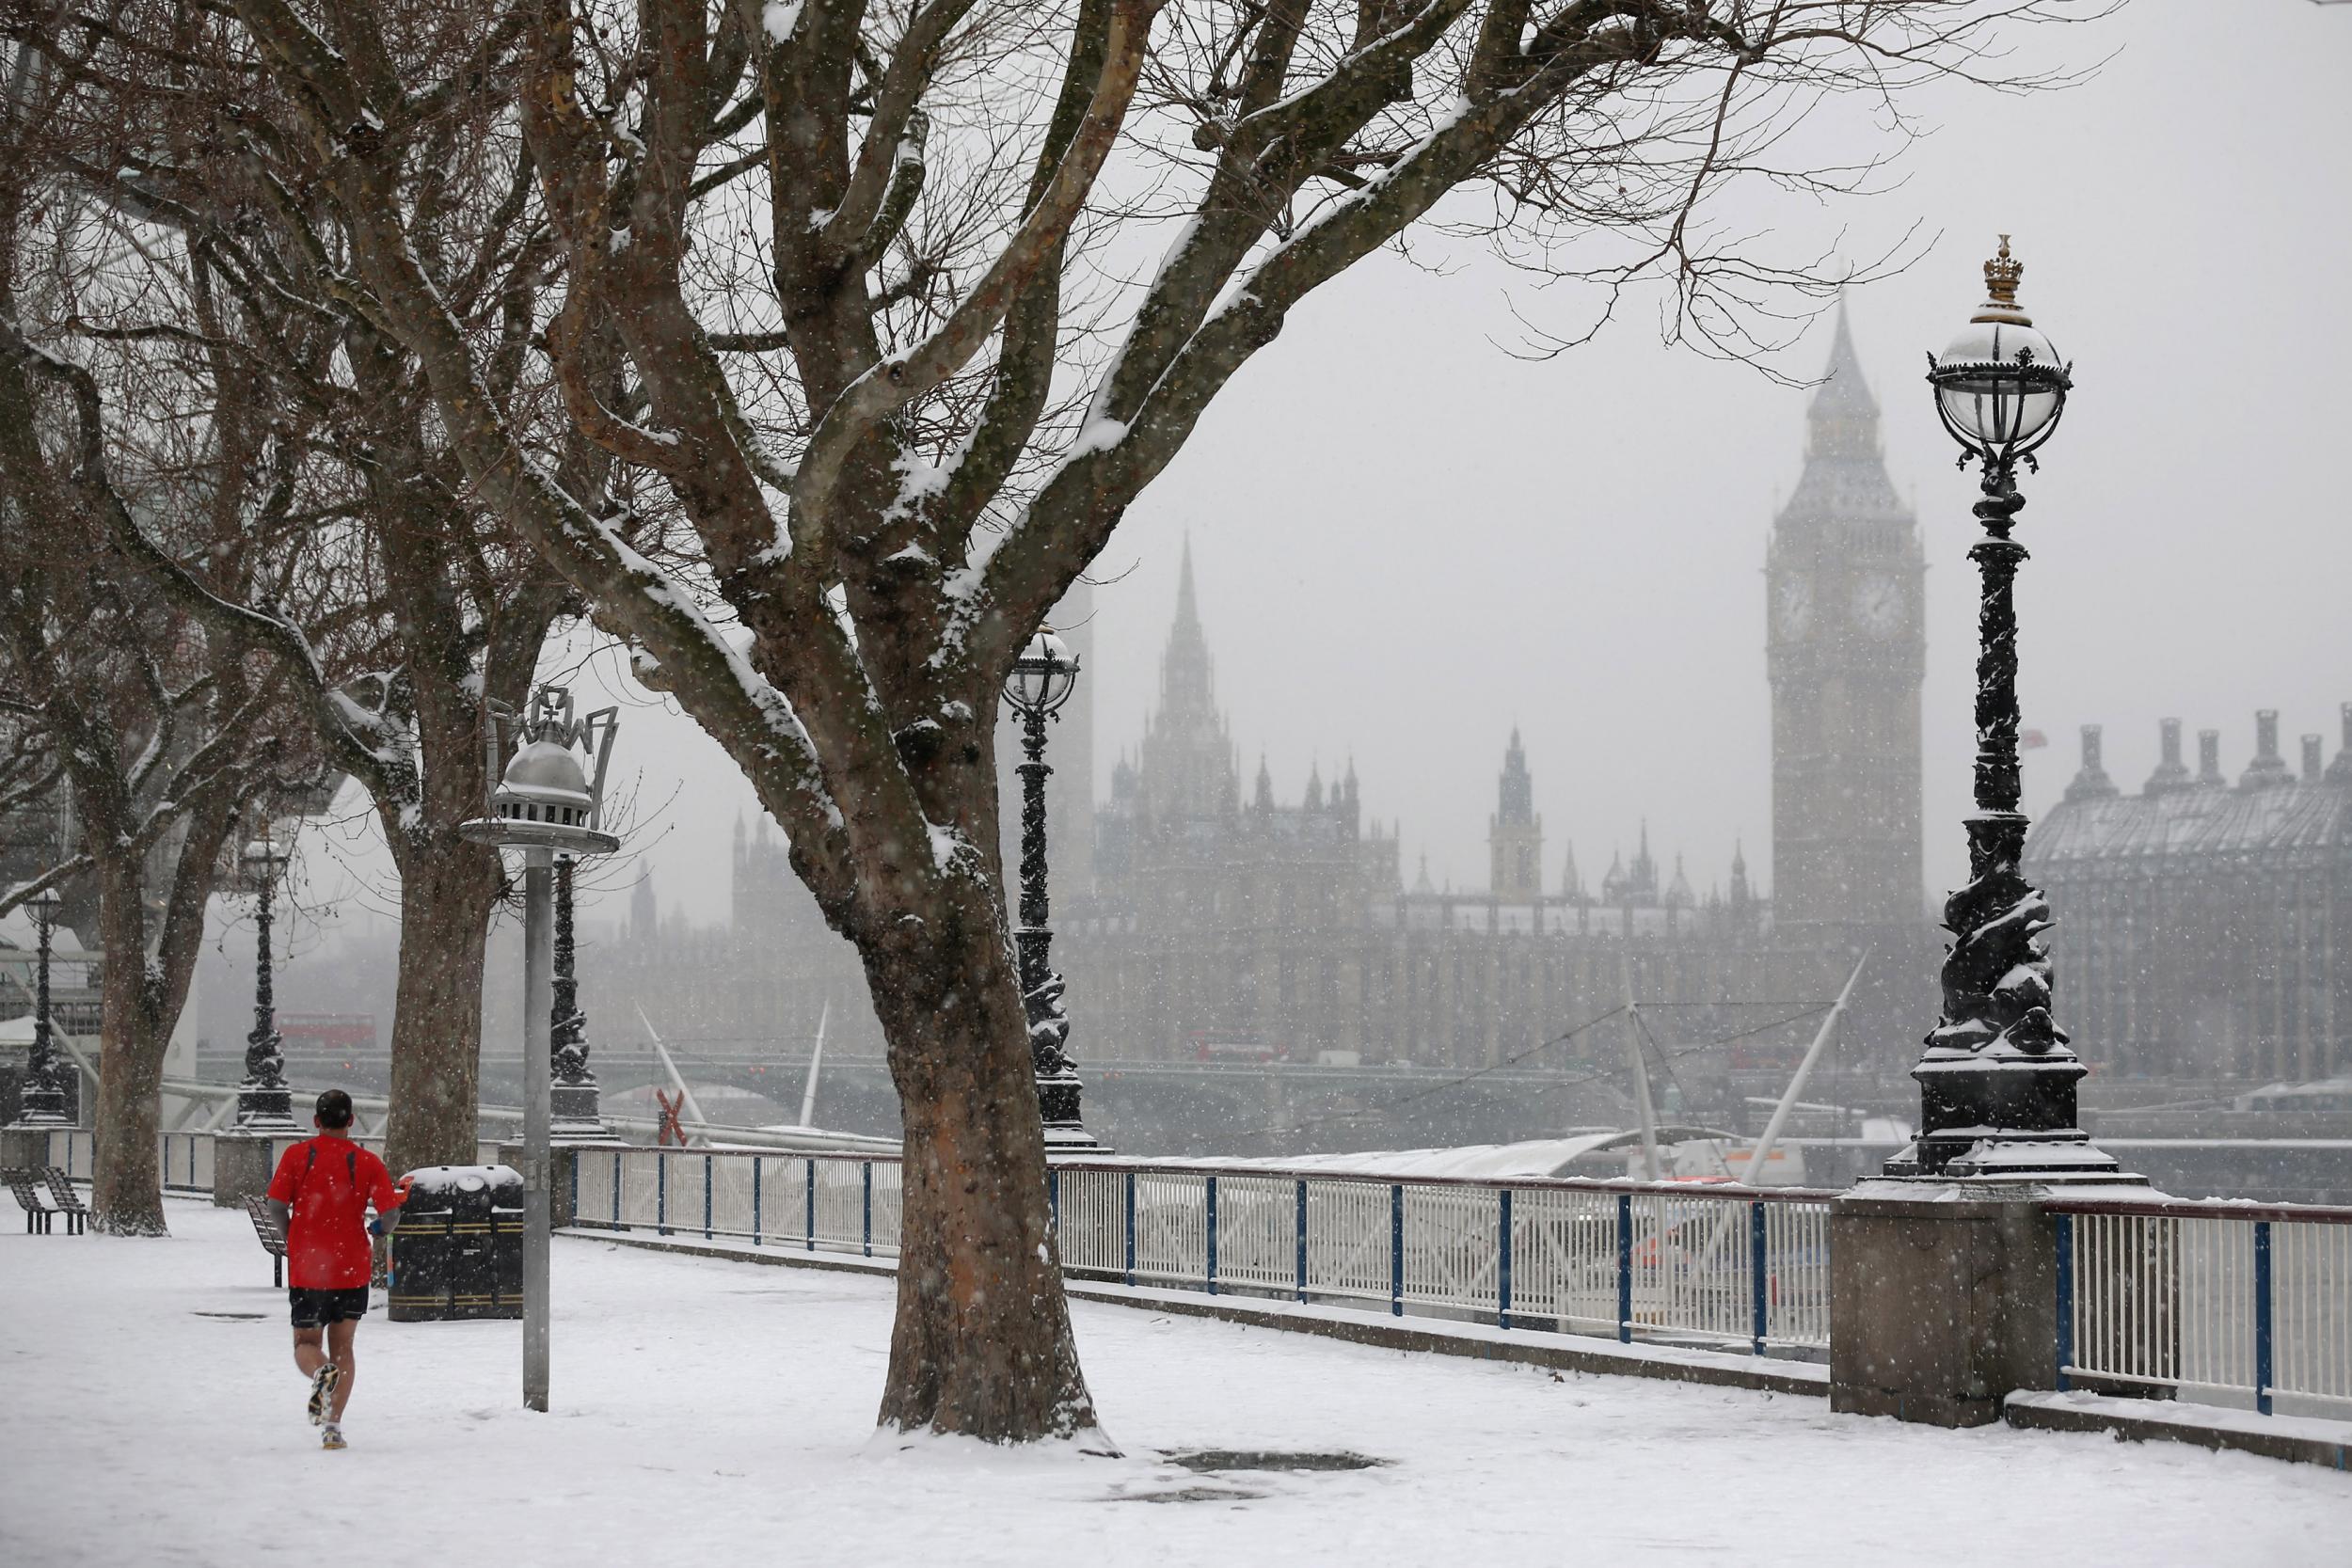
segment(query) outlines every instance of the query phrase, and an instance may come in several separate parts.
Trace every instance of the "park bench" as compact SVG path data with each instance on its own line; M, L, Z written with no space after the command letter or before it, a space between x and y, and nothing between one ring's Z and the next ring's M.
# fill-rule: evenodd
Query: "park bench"
M27 1233L50 1233L55 1210L37 1183L37 1173L31 1169L12 1168L0 1172L0 1180L4 1180L25 1213Z
M257 1238L273 1258L273 1288L282 1288L286 1241L285 1232L265 1196L255 1196L245 1198L245 1207L253 1226Z
M66 1217L69 1234L86 1234L89 1209L62 1168L49 1165L40 1172L55 1211Z

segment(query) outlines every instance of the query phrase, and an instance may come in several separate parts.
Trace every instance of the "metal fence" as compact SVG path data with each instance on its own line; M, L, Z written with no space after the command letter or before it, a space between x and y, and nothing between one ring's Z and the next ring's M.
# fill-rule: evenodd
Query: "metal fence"
M2058 1199L2044 1205L2055 1217L2058 1253L2057 1385L2143 1392L2201 1402L2341 1418L2352 1416L2352 1209L2166 1201L2142 1203Z
M214 1161L215 1132L199 1132L159 1133L159 1162L164 1191L176 1195L210 1196L214 1191L215 1173ZM87 1129L56 1130L48 1133L48 1164L62 1168L72 1180L86 1181L91 1178L94 1159L94 1134ZM501 1145L495 1140L478 1140L475 1160L481 1164L497 1163ZM273 1161L287 1148L311 1134L279 1135L274 1139ZM364 1136L353 1140L381 1155L385 1146L381 1136Z
M1290 1299L1536 1328L1788 1354L1819 1354L1828 1348L1828 1193L1575 1180L1391 1180L1259 1169L1240 1172L1104 1160L1059 1163L1049 1172L1049 1193L1064 1269L1081 1277ZM893 1158L636 1148L579 1151L572 1164L576 1224L881 1258L896 1257L899 1231L900 1166Z

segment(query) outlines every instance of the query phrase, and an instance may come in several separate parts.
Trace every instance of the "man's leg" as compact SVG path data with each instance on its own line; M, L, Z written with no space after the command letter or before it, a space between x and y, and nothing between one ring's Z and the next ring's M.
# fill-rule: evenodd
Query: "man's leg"
M296 1364L306 1380L314 1377L319 1368L328 1357L322 1342L325 1331L316 1327L295 1327L294 1331L294 1354Z
M326 1332L329 1357L337 1364L341 1374L333 1397L327 1423L338 1424L350 1397L356 1377L355 1338L358 1319L345 1319L328 1325Z

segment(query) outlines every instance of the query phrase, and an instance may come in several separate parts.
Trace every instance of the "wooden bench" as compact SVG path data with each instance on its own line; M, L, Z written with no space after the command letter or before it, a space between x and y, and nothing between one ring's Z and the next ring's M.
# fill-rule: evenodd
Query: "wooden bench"
M0 1180L4 1180L25 1213L26 1233L50 1233L55 1210L36 1182L36 1173L30 1169L12 1168L0 1172Z
M85 1234L90 1211L72 1183L64 1168L49 1165L40 1172L55 1211L66 1217L69 1234Z
M245 1206L258 1239L273 1258L273 1288L283 1288L283 1272L286 1250L285 1231L273 1212L268 1199L261 1195L245 1198Z

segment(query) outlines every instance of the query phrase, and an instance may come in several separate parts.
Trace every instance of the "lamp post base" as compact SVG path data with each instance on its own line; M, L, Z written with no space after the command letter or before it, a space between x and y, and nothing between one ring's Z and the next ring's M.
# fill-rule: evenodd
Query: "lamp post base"
M32 1078L26 1082L21 1091L19 1116L9 1126L13 1129L47 1131L70 1129L75 1124L67 1112L66 1097L62 1087Z
M2063 1044L2036 1053L1998 1042L1979 1052L1933 1046L1911 1073L1921 1088L1921 1133L1915 1141L1886 1163L1883 1175L1895 1179L2136 1182L2077 1126L2076 1086L2088 1070Z
M1080 1154L1106 1154L1111 1151L1085 1129L1081 1115L1082 1081L1067 1070L1052 1076L1040 1076L1036 1081L1047 1156Z
M239 1086L235 1124L236 1132L262 1135L301 1132L292 1114L292 1090L286 1085L244 1084Z
M569 1083L558 1080L550 1085L550 1139L557 1144L609 1143L614 1140L612 1131L600 1116L600 1086L592 1079L582 1083Z

